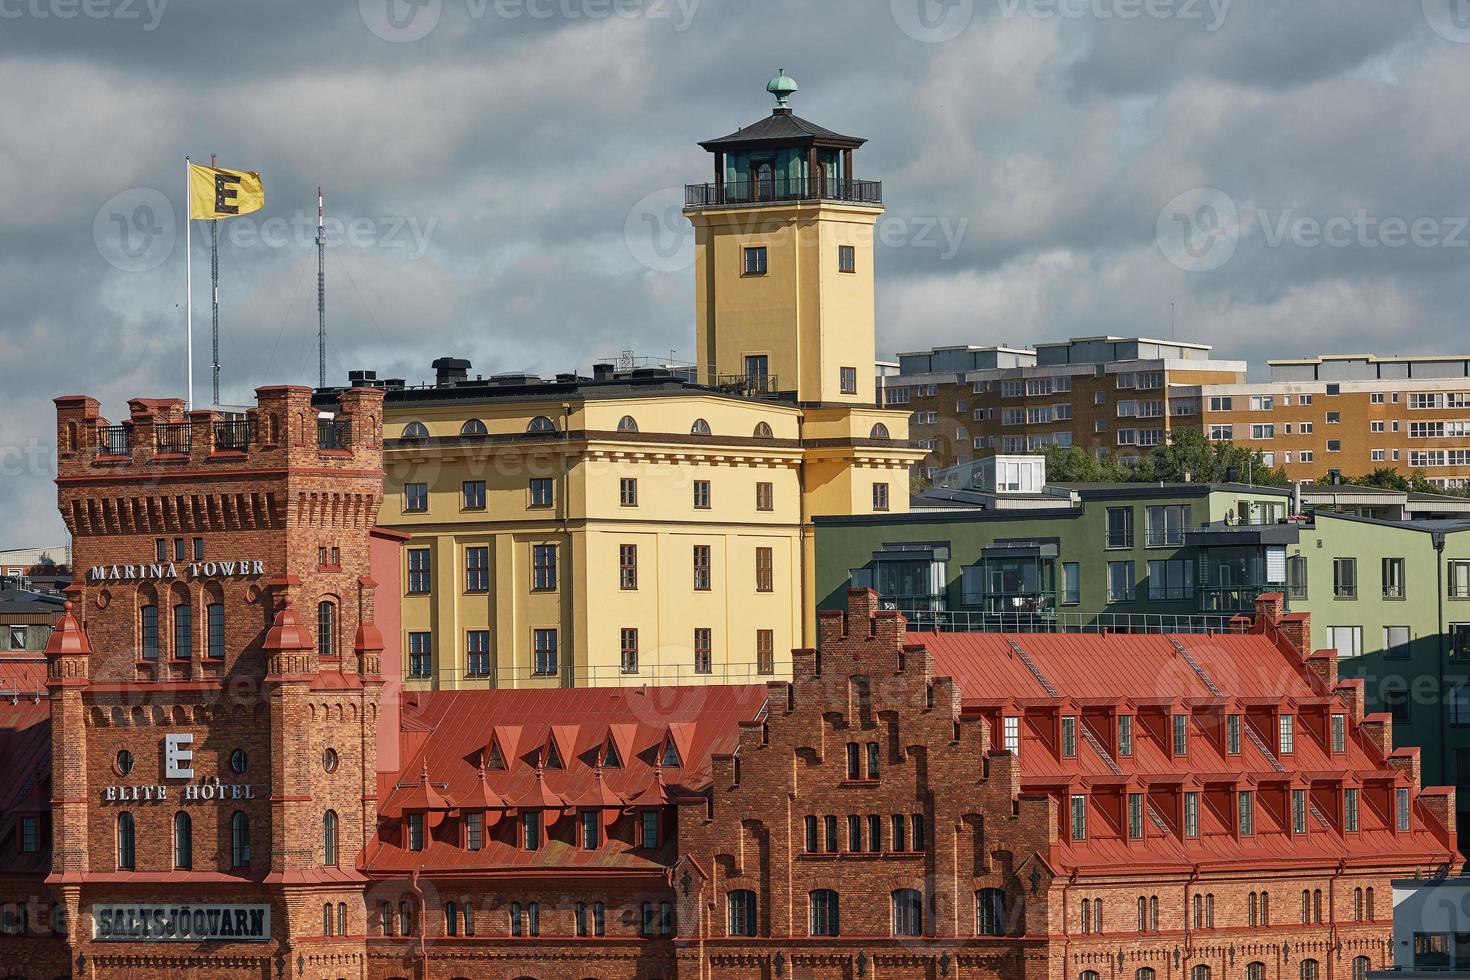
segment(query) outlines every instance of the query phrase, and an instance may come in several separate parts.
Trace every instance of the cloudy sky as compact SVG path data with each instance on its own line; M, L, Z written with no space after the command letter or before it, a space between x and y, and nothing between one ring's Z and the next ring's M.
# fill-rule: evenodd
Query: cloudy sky
M418 382L438 354L468 356L476 372L569 370L622 350L693 359L689 234L678 214L682 183L706 179L711 164L696 144L767 114L766 80L781 66L802 85L793 108L814 122L871 140L857 156L858 175L884 180L887 206L878 261L879 354L942 343L1022 343L1104 332L1168 336L1173 303L1178 335L1253 361L1327 351L1466 352L1470 196L1470 0L402 0L170 0L0 0L0 472L6 478L0 547L64 541L54 506L51 397L90 392L117 419L128 396L184 393L183 157L260 171L268 194L265 211L221 226L222 400L241 403L258 384L315 382L315 185L325 183L330 217L327 269L331 380L358 366ZM208 245L195 234L196 386L209 400Z

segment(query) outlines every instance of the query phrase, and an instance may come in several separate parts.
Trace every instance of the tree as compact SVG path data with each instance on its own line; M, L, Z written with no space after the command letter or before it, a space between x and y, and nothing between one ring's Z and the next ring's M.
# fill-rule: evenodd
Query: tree
M1110 453L1100 457L1075 446L1063 448L1048 446L1043 449L1049 482L1183 482L1218 483L1230 480L1264 486L1286 486L1289 482L1283 470L1267 466L1261 453L1224 441L1210 441L1199 430L1183 429L1173 433L1168 444L1154 447L1147 455L1126 461Z

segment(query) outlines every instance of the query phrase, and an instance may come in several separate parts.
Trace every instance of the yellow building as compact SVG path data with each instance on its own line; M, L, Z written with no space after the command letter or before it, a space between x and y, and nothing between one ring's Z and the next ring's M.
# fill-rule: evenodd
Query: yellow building
M411 535L404 549L402 623L407 685L422 687L731 683L790 676L790 649L814 642L812 517L907 510L909 468L923 454L908 447L908 413L874 406L873 227L882 210L880 184L852 178L852 151L861 144L795 117L785 103L796 86L783 72L768 86L779 102L772 117L704 146L716 155L716 182L688 187L686 214L697 229L696 298L698 365L688 370L594 368L592 376L469 378L469 362L449 357L435 361L436 383L416 388L359 375L356 382L385 385L386 496L379 523Z

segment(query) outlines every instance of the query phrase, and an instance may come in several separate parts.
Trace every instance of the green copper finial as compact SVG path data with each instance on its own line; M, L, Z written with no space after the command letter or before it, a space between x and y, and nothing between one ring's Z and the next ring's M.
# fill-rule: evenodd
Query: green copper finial
M799 89L795 80L784 73L784 68L778 70L778 75L772 78L767 87L767 91L775 97L778 108L787 108L789 97Z

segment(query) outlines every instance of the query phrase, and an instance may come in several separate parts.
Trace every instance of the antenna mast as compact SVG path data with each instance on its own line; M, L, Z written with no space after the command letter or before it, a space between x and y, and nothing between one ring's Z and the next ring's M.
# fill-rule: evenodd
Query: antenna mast
M220 405L220 356L219 323L218 278L219 267L218 258L218 248L217 219L212 219L210 223L212 294L212 382L213 406ZM211 154L211 168L216 167L216 154Z
M322 186L318 187L318 233L316 241L318 252L318 321L319 387L324 389L327 385L326 372L326 331L325 308L324 263L324 202Z

